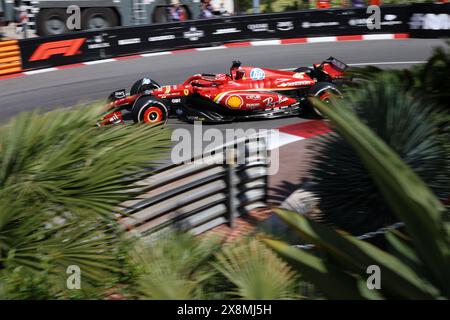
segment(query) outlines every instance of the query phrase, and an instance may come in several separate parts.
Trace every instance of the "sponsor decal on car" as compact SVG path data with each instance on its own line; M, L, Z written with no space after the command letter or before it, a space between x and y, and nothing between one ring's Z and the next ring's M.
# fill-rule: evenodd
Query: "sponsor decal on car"
M255 108L260 107L260 104L258 103L247 103L246 106L248 108Z
M114 98L117 99L121 99L126 97L126 90L124 89L116 91L114 93Z
M243 103L244 103L242 98L241 97L236 95L232 95L227 98L225 104L231 108L236 109L238 109L242 107Z
M277 78L275 81L275 83L278 83L290 81L293 79L290 78Z
M171 102L171 103L176 104L182 103L181 102L181 98L174 98L176 99L172 99Z
M162 41L168 40L172 40L176 38L176 36L172 34L170 35L157 36L149 37L148 40L149 42Z
M130 38L132 39L128 39L118 40L118 44L119 46L122 45L126 45L137 44L141 43L141 39L139 38Z
M252 80L261 80L265 79L265 74L264 70L263 70L259 68L253 68L250 72L250 76Z
M277 85L280 87L294 87L299 86L308 85L312 82L307 80L305 81L301 81L289 82L285 82Z
M276 100L275 101L273 97L269 97L263 100L263 103L264 101L266 107L273 107L282 103L288 100L288 98L280 95L277 96L278 99Z
M190 30L183 33L183 37L186 39L188 39L191 41L196 41L203 37L204 37L204 32L203 30L199 30L195 27L190 27Z
M251 100L261 100L261 96L256 94L252 94L254 95L249 95L245 96L246 99Z

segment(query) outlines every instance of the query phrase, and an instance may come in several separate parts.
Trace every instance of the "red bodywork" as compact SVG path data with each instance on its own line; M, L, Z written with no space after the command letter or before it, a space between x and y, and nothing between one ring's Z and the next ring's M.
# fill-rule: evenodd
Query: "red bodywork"
M203 75L199 74L191 76L183 84L167 85L147 92L129 96L116 100L107 105L107 109L113 111L102 118L102 125L122 122L121 112L116 110L123 106L131 106L142 95L149 95L162 99L168 103L179 103L179 100L193 96L200 97L230 110L238 112L261 111L288 107L299 103L298 97L286 94L293 91L310 88L318 81L304 72L296 72L244 66L230 70L230 74ZM323 73L327 75L332 80L343 77L343 72L328 63L322 63L320 67Z

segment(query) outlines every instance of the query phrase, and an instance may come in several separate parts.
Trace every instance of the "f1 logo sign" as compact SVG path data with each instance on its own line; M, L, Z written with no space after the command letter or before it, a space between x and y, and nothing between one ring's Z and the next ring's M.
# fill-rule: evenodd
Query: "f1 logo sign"
M72 56L78 54L80 49L84 42L85 42L86 38L80 38L76 39L66 40L50 42L42 44L38 47L29 60L30 61L46 60L47 59L54 55L61 54L65 56Z

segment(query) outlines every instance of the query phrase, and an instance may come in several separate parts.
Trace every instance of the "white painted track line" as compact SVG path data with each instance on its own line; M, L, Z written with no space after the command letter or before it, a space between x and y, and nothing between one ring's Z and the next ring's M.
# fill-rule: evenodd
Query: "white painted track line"
M27 75L31 75L43 73L59 70L55 67L51 68L41 69L29 71L23 72L23 73Z
M118 60L114 59L104 59L102 60L97 60L93 61L85 62L82 64L89 65L94 65L99 64L113 62Z
M217 46L213 47L209 47L199 48L195 49L198 51L207 51L214 50L227 49L227 47L225 46Z
M338 41L336 37L315 37L313 38L307 38L307 42L310 43L330 42Z
M155 56L168 55L173 53L169 51L164 51L162 52L155 52L151 53L141 54L142 57L150 57Z

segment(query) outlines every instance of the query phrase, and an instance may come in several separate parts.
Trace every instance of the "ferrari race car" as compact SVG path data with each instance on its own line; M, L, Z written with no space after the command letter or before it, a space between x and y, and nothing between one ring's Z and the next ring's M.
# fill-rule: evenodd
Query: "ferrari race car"
M275 70L241 65L240 61L234 61L230 69L230 74L197 74L190 77L182 84L161 86L151 78L144 78L135 82L128 95L125 89L114 91L108 98L108 104L104 115L98 125L105 125L129 122L153 124L166 121L170 117L177 117L188 122L197 121L216 123L250 119L267 119L298 115L304 111L311 111L320 117L319 111L310 106L307 100L307 96L316 96L325 101L329 98L330 94L342 95L336 83L343 79L347 65L336 59L331 57L321 63L308 67L300 67L293 71Z

